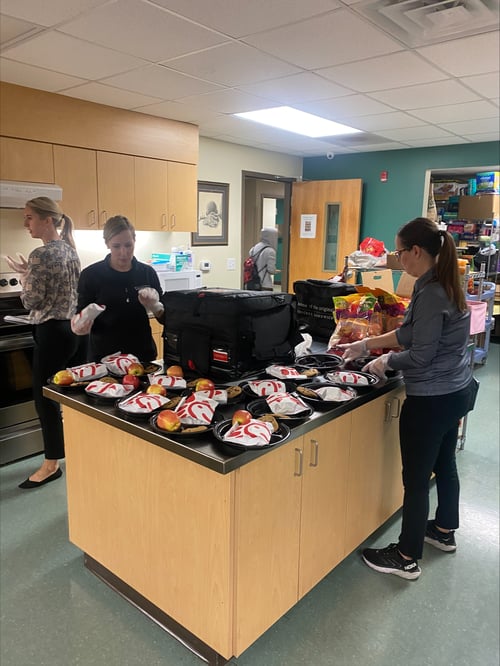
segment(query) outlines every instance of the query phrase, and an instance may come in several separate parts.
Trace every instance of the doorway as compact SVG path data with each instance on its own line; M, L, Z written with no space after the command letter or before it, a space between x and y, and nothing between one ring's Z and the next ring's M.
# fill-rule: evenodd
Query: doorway
M290 215L292 184L296 179L257 172L242 171L242 238L241 257L246 258L250 250L260 239L262 227L277 226L279 233L278 237L277 266L282 271L274 276L275 291L287 291L289 267L290 233Z

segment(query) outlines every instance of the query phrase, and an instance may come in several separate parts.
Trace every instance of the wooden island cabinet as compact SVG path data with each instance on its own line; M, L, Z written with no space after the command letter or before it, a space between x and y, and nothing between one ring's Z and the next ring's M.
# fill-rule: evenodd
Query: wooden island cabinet
M210 663L221 664L244 651L381 524L400 507L402 498L401 465L397 437L399 407L403 391L401 380L395 379L339 408L326 412L315 412L309 421L292 429L291 438L269 449L230 455L208 434L203 439L169 438L156 433L147 422L131 422L121 417L114 407L94 405L89 398L45 387L45 395L63 404L66 448L66 473L70 540L85 553L85 565Z

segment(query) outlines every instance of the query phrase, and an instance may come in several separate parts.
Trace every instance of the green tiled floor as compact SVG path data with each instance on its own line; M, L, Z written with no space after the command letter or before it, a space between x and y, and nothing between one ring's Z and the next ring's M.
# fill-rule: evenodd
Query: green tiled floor
M363 565L357 552L347 558L233 664L243 666L499 666L499 539L498 528L499 502L499 344L492 344L487 364L475 371L481 382L479 405L469 418L464 452L459 453L462 494L461 528L457 533L458 551L450 555L425 546L421 577L413 582L375 573ZM37 466L36 458L1 468L0 663L5 666L199 666L201 661L83 568L81 552L68 542L65 484L61 480L33 492L21 492L16 486ZM399 516L395 516L365 543L385 545L399 534Z

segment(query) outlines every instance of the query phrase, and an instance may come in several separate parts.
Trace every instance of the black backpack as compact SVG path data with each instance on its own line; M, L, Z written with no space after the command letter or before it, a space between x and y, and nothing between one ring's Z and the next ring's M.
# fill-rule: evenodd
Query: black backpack
M262 286L261 281L257 267L257 260L260 255L266 246L265 246L254 256L248 256L244 262L244 272L243 277L244 289L249 290L258 291L262 290Z

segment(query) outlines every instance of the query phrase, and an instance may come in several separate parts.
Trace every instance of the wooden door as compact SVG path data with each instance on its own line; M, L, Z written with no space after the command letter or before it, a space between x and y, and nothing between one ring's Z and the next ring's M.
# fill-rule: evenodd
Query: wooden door
M0 137L0 179L5 180L48 183L54 183L53 153L52 144L5 137Z
M173 231L186 231L195 232L197 229L197 166L190 164L168 162L168 230Z
M98 151L97 156L98 190L99 208L99 227L103 227L108 218L117 215L126 216L132 224L135 224L135 179L134 160L132 156Z
M135 227L139 230L161 231L167 229L167 161L138 157L134 157L135 177L135 203L136 207L135 220Z
M54 168L56 183L62 187L63 197L61 205L65 213L72 218L76 229L86 230L91 229L98 229L97 169L96 162L96 151L59 145L54 145Z
M344 557L345 524L346 518L347 481L351 420L351 412L304 435L304 447L302 503L300 544L299 585L299 599L303 596L338 564Z
M235 653L236 657L252 643L298 601L298 584L300 509L302 477L297 474L303 442L301 437L239 468L236 472L235 503L235 542L234 549L236 582L235 613L236 619Z
M344 258L358 248L361 206L362 183L360 179L334 181L312 181L293 184L292 193L288 291L292 292L294 281L308 278L327 279L341 272L344 265ZM301 229L301 215L316 215L316 226L314 235L309 229ZM338 232L331 228L328 234L329 210L338 212ZM331 257L332 251L337 256ZM309 235L314 237L303 237Z

